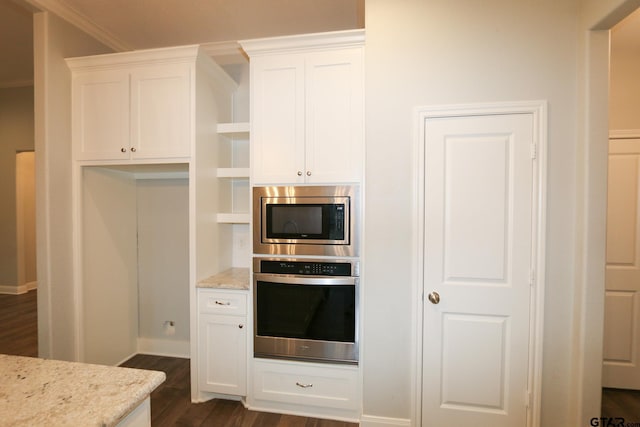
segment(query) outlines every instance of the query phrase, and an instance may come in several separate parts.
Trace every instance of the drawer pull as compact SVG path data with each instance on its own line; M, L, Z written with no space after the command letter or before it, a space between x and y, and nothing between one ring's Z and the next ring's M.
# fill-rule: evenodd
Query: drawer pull
M230 302L226 301L220 301L216 300L215 303L217 305L226 306L230 306L231 304Z
M296 382L296 385L301 388L309 388L313 387L313 385L312 383L308 384L304 384L299 382Z

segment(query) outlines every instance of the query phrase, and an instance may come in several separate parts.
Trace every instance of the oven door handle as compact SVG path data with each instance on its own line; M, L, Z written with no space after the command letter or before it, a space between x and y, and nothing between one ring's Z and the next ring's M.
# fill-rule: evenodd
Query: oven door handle
M347 276L345 277L313 277L294 275L278 275L259 273L254 273L255 279L257 281L275 283L303 285L336 285L334 286L343 285L355 285L358 281L358 277Z

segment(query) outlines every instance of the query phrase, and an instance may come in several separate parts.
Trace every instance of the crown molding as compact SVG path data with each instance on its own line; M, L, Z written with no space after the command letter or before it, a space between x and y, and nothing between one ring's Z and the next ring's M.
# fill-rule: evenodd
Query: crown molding
M71 69L103 69L116 68L126 65L148 64L155 63L195 62L199 54L199 45L186 45L184 46L176 46L165 48L159 48L136 50L121 52L101 54L77 57L67 58L65 60Z
M293 52L301 50L318 49L322 50L331 47L363 46L365 41L365 29L356 29L354 30L347 30L330 32L312 33L287 36L273 37L238 41L244 50L250 56L273 53L276 52Z
M40 10L49 12L57 16L71 24L117 52L134 50L132 46L96 24L83 14L69 6L61 0L23 0L28 4Z
M241 46L237 41L225 41L221 42L216 42L202 43L200 46L202 51L213 59L217 63L221 65L234 64L239 64L248 62L248 58Z

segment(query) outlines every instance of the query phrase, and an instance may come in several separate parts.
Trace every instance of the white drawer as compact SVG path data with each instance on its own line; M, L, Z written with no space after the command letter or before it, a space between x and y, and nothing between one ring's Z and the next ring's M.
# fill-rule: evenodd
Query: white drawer
M253 389L255 399L302 405L341 409L358 409L359 402L358 371L357 367L316 364L301 362L277 361L258 359L254 359L254 374Z
M198 298L198 312L201 313L222 314L233 315L241 315L243 316L247 314L247 296L246 292L240 291L223 291L217 290L199 289Z

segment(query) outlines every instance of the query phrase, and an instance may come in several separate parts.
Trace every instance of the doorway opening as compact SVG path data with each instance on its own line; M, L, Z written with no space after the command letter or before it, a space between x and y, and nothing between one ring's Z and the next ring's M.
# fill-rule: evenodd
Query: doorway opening
M18 293L23 293L35 289L37 285L36 260L36 235L35 218L36 214L35 199L35 151L29 151L20 151L16 153L16 216L17 260L17 281Z
M639 48L637 41L640 37L640 9L632 13L617 24L610 30L609 83L609 144L608 157L606 265L605 269L602 395L602 417L621 417L629 421L637 421L640 417L636 408L640 407L640 366L636 360L640 355L640 251L639 191L640 163L640 87L636 82L636 77L640 71Z

